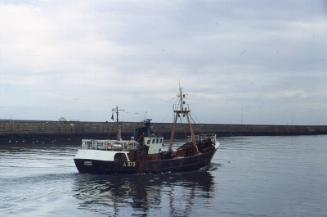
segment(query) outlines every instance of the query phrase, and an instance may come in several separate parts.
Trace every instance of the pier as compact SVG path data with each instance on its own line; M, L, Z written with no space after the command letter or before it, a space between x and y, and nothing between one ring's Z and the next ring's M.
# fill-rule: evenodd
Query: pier
M71 121L37 121L15 120L0 120L0 142L31 142L40 141L47 142L74 141L79 143L81 138L114 138L117 132L117 127L115 123L109 122L93 122ZM312 135L327 134L327 125L257 125L235 124L194 124L195 133L199 132L204 133L215 133L219 136L272 136L295 135ZM122 122L122 136L127 139L133 135L135 128L143 126L143 122ZM171 127L171 123L153 123L153 129L156 133L161 135L168 139L170 135ZM187 127L183 124L177 124L176 131L177 138L184 138L187 131L183 130Z

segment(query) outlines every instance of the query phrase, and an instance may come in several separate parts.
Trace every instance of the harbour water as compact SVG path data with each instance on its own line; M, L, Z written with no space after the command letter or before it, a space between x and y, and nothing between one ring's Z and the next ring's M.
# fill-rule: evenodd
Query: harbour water
M63 216L87 216L91 217L100 216L257 216L273 217L296 216L327 216L327 136L288 136L286 137L232 137L220 138L221 145L213 159L209 171L200 171L174 174L170 173L151 175L112 175L114 176L78 174L73 162L73 157L78 147L72 144L68 145L53 145L49 144L37 145L26 144L22 145L0 145L0 216L52 217Z

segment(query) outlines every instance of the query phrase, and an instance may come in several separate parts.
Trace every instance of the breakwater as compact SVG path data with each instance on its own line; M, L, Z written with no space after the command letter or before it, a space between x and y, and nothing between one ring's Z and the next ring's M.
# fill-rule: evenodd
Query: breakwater
M46 140L48 142L65 141L69 141L73 140L79 142L81 138L112 138L116 135L117 127L115 123L109 122L91 122L69 121L32 121L10 120L0 120L0 142L19 142L42 141ZM327 126L323 125L311 125L307 126L301 125L259 125L225 124L194 124L193 127L196 133L198 132L205 133L215 133L219 136L259 136L272 135L276 136L285 135L310 135L327 134ZM125 138L132 136L135 128L143 126L143 123L139 122L122 122L122 136ZM153 123L153 129L157 134L161 134L167 139L169 138L171 127L171 123ZM177 137L184 138L188 131L186 124L178 124L176 134Z

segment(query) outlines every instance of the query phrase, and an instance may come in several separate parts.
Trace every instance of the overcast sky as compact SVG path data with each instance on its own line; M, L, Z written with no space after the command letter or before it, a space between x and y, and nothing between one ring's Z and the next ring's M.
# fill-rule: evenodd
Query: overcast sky
M197 122L218 123L297 124L327 124L327 5L325 1L299 0L277 0L273 1L255 0L177 0L173 1L161 0L132 0L128 1L118 0L26 0L0 0L0 119L37 119L58 120L60 116L70 120L106 121L110 119L112 106L118 105L127 111L120 116L123 121L141 121L145 116L157 122L170 122L172 118L172 105L175 101L179 80L188 94L193 116Z

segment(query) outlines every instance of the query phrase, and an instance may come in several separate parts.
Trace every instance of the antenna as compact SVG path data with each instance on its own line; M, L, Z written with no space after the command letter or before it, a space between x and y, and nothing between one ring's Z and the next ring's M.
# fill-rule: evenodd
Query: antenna
M116 123L119 123L119 112L124 111L126 110L122 109L119 109L118 105L115 106L117 107L112 108L112 114L111 119L114 120L114 113L116 116Z
M120 111L124 111L123 109L119 109L118 105L115 105L117 106L112 109L112 114L111 119L114 120L114 114L116 114L116 118L117 130L118 128L117 133L117 139L120 140L121 140L121 125L119 123L119 113Z

